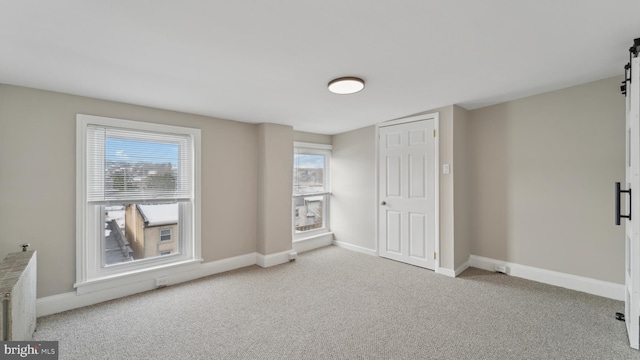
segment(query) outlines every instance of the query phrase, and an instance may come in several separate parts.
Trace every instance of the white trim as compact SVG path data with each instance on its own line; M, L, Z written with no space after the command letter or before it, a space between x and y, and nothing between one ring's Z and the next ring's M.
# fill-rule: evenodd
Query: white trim
M168 265L182 266L189 263L201 262L201 206L200 202L201 186L201 129L94 116L77 113L76 118L76 282L73 286L78 288L78 293L98 291L105 288L121 287L129 283L133 284L139 277L129 276L135 272L140 272L143 279L149 277L143 273L149 270L155 271ZM184 239L193 239L193 241L184 241L183 250L178 254L122 264L108 268L100 268L102 251L98 251L96 242L91 241L97 234L89 233L102 225L97 222L99 214L96 206L88 206L86 199L87 155L85 150L87 143L87 128L88 124L93 124L124 128L143 131L157 131L191 136L193 148L193 169L193 193L189 208L181 206L181 217L183 211L189 212L189 226L183 226L181 232ZM95 280L100 282L113 281L113 285L106 285L94 286ZM114 280L119 276L123 277L118 280ZM172 234L172 238L178 234Z
M80 122L77 118L76 131L76 208L76 272L76 284L85 281L88 267L88 260L87 245L84 240L84 236L87 232L85 218L88 205L84 200L86 192L86 153L85 149L86 141L86 124Z
M435 200L435 217L434 221L435 231L435 239L434 250L437 255L434 264L434 271L438 272L440 267L441 252L440 235L441 237L440 228L440 160L439 141L440 137L439 120L439 112L428 115L433 117L434 121L434 130L436 134L434 141L435 152L434 156L435 168Z
M436 273L450 277L456 277L456 273L454 270L445 268L440 266L436 272Z
M380 256L380 251L379 244L380 236L379 232L380 226L380 207L377 205L380 204L380 192L379 187L380 168L379 164L380 152L380 126L375 126L375 140L374 169L374 192L373 197L375 202L374 237L374 246L375 256ZM340 246L336 241L334 241L334 244Z
M335 245L339 247L344 248L348 250L362 253L373 256L378 256L378 254L376 250L374 250L347 243L333 240L333 245Z
M389 121L382 123L376 124L375 145L375 194L376 204L380 204L380 196L379 181L380 171L379 166L380 128L390 126L426 120L434 120L434 129L436 133L434 140L434 152L435 182L434 187L435 197L434 232L435 230L434 249L437 255L434 261L434 272L439 273L441 253L440 252L440 160L439 141L440 137L439 122L439 112L419 115ZM379 227L380 207L376 205L375 234L375 254L379 257L379 242L380 238L379 231Z
M160 230L160 242L169 242L173 240L172 232L170 227L167 228L161 229ZM169 238L164 240L162 239L163 235L162 233L163 231L167 231L169 232L168 234Z
M435 115L439 115L439 112L433 112L435 113L431 113L411 116L406 117L393 120L386 121L378 124L378 127L384 127L391 126L408 123L420 121L430 118Z
M533 267L474 255L471 255L469 261L470 266L489 271L495 271L495 265L505 266L508 268L507 274L518 277L551 285L562 287L620 301L624 301L624 285L604 281L590 278Z
M455 270L455 277L459 276L462 273L470 267L470 261L468 260L459 267Z
M455 271L451 269L440 267L439 268L437 272L439 274L441 274L450 277L457 277L468 268L469 268L469 261L467 261L455 270Z
M256 252L256 259L255 263L260 266L264 268L278 265L286 263L296 258L296 253L293 249L277 253L265 255Z
M155 278L169 276L173 274L178 274L187 271L191 271L200 267L202 260L190 260L178 263L172 263L155 266L141 270L137 270L127 273L122 273L109 277L91 280L78 284L74 284L78 295L85 295L93 292L118 288Z
M322 191L324 192L310 193L302 194L292 195L292 198L298 198L313 197L329 195L332 195L331 192L327 191Z
M327 246L332 245L333 241L333 232L328 232L296 240L293 243L293 250L298 253L299 253Z
M300 153L307 154L315 154L324 156L323 179L325 190L320 192L305 194L295 194L295 183L292 189L292 211L291 215L292 219L292 237L294 242L317 235L330 232L330 210L331 192L330 169L332 145L300 142L294 142L294 170L296 169L295 156ZM295 229L296 218L295 208L293 199L311 197L322 196L323 205L322 208L322 219L323 221L322 228L297 233Z
M40 298L36 302L36 312L38 317L44 316L91 305L151 290L156 289L155 278L146 278L141 281L107 289L101 289L90 293L82 294L71 292ZM228 271L253 265L256 263L256 252L225 259L200 264L197 268L176 273L167 274L168 285L172 285Z
M310 149L325 150L332 150L332 145L315 143L301 142L294 142L294 147L298 147Z

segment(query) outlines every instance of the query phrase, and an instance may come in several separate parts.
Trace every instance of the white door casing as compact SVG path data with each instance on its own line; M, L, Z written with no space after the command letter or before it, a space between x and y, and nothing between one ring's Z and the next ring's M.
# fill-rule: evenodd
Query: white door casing
M438 114L430 114L382 124L379 127L378 160L379 177L378 182L378 247L380 256L437 271L439 263L436 259L436 255L439 250L438 237L437 211L438 207L437 190L438 163L437 158L437 128Z

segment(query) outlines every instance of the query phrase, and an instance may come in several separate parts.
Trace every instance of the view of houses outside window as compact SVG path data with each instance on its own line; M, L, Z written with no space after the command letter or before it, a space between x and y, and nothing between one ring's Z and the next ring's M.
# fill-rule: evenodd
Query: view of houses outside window
M179 207L177 202L154 204L141 204L125 202L101 206L104 217L104 236L103 247L105 266L159 256L174 254L180 252L178 239ZM170 192L176 190L178 152L177 145L171 144L106 138L106 151L105 192L113 193L124 192Z
M328 169L329 151L325 150L310 149L300 148L296 147L294 153L294 170L293 179L294 185L293 194L294 222L294 233L298 234L309 231L326 228L326 213L328 202L328 193L329 189L328 178Z

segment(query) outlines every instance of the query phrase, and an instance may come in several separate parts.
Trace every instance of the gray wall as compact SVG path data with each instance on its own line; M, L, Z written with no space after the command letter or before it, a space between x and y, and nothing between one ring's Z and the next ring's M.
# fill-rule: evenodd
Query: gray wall
M38 298L73 291L76 259L75 210L76 114L80 113L125 119L200 128L202 144L202 256L206 262L257 252L258 215L268 213L278 213L269 218L269 238L260 243L263 254L291 249L291 152L293 133L291 127L267 126L266 149L258 149L259 125L249 124L57 93L5 85L0 85L0 230L0 258L4 258L8 252L20 251L19 244L29 242L38 253ZM263 204L263 208L258 210L258 179L259 161L276 169L288 168L280 174L269 173L261 185L262 193L283 194L283 186L288 186L285 198ZM286 210L280 209L286 201Z
M472 111L469 124L471 173L472 254L617 283L624 283L623 271L624 263L623 228L614 226L614 182L624 180L625 102L619 91L620 78L616 77L557 91L530 97Z

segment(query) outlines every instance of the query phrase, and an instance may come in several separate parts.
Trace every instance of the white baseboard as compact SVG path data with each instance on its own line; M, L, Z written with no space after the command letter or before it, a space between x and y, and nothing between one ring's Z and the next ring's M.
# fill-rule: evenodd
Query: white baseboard
M369 255L376 256L378 255L376 250L374 250L347 243L339 241L333 241L333 244L339 247Z
M469 267L469 260L462 265L456 269L454 270L442 267L438 268L437 273L440 274L450 277L457 277Z
M450 277L455 277L456 275L455 271L454 270L441 267L440 266L437 270L437 273L443 275Z
M289 262L297 256L297 253L293 249L285 251L268 255L264 255L259 253L256 254L256 264L262 267L269 267Z
M456 277L460 275L463 272L470 267L470 260L468 260L459 267L455 270L455 275Z
M293 250L299 253L319 248L326 246L332 245L333 241L333 233L326 233L317 235L307 238L297 240L293 242Z
M133 283L96 291L84 294L79 294L75 291L41 298L37 299L36 306L36 311L37 317L49 315L61 312L91 305L155 289L155 279L147 279ZM251 253L240 256L204 263L194 270L178 272L173 274L167 275L168 284L172 285L227 271L249 266L256 264L256 253Z
M506 266L508 269L507 274L518 277L539 282L596 295L620 301L624 301L624 285L554 271L517 264L474 255L471 255L469 262L470 266L490 271L495 271L495 265Z

